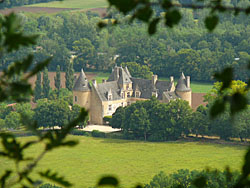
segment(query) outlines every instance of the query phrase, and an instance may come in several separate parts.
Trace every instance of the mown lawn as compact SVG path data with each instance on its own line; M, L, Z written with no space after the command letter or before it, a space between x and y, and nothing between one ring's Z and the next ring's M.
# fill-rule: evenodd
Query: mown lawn
M105 0L65 0L61 1L56 1L45 3L43 3L28 5L30 7L45 7L62 8L72 8L87 9L98 8L107 7L108 5L107 1Z
M48 153L35 170L44 170L48 168L53 169L66 177L74 183L73 187L80 188L94 186L99 178L104 174L115 174L120 180L122 187L132 187L135 183L139 182L143 184L149 182L153 176L161 171L168 173L176 172L179 169L201 170L207 167L214 168L223 169L228 165L233 169L240 169L244 153L246 148L242 146L235 146L194 142L179 142L153 143L110 139L70 136L70 138L79 140L79 144L73 148L60 148ZM13 166L14 164L4 158L0 158L0 174L3 174L3 169ZM28 156L38 155L42 144L29 149ZM19 138L26 141L34 138L34 137Z

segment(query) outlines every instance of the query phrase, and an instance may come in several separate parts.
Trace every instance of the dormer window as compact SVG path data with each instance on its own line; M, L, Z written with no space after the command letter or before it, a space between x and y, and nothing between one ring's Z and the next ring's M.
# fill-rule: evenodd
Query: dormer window
M110 93L108 96L108 100L112 100L112 95Z
M126 87L127 91L129 88L129 84L127 84Z
M138 91L135 92L135 97L138 98L140 97L140 92Z
M158 97L158 93L156 92L152 92L152 96L156 97L157 98Z

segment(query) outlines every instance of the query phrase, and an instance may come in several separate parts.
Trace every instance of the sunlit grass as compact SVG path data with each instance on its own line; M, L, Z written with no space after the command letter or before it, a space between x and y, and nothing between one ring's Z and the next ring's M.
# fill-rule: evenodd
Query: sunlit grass
M42 7L59 8L74 8L85 9L98 8L107 7L108 5L107 1L105 0L65 0L61 1L56 1L45 3L43 3L28 5L30 7Z
M213 144L194 142L177 142L155 143L109 139L102 139L87 137L70 136L70 138L79 140L79 144L73 148L60 148L48 153L38 166L35 171L40 171L48 168L53 169L58 172L69 180L74 183L74 187L78 188L94 186L99 178L104 174L114 174L119 178L123 187L132 187L135 183L139 182L143 184L149 182L155 174L161 171L168 173L172 173L180 169L201 170L207 167L216 168L223 170L228 165L233 169L240 169L244 153L246 148L242 146L236 146ZM4 158L0 158L0 174L3 174L3 169L9 168L14 164ZM38 155L42 145L38 145L29 149L27 153L29 156ZM25 141L35 138L33 137L19 138Z

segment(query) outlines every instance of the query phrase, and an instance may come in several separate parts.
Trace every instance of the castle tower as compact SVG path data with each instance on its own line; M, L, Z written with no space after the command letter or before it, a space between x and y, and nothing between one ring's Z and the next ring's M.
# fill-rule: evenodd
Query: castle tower
M119 67L119 73L118 84L120 89L123 89L125 94L124 98L129 98L133 95L132 82L129 76L126 72L122 67Z
M176 87L175 91L178 96L182 99L188 101L188 102L191 107L192 96L192 92L190 86L190 76L186 76L188 77L186 79L184 75L182 72L180 79L179 79L177 84Z
M91 99L91 88L89 84L86 76L82 68L79 76L75 83L73 90L73 104L77 104L84 108L88 110L90 109Z

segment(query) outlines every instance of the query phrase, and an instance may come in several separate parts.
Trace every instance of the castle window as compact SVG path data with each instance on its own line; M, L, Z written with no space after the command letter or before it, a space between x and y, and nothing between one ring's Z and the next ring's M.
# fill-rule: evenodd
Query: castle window
M75 102L77 102L77 96L75 96Z
M127 102L127 105L130 105L130 102Z
M140 93L139 92L135 92L135 97L138 98L140 97Z
M127 95L128 99L130 96L130 92L128 92Z
M129 85L130 84L126 85L126 89L128 90L129 89Z
M122 93L122 98L124 98L124 93Z
M121 104L122 108L123 106L123 101Z
M108 108L109 111L112 111L112 105L109 105Z

